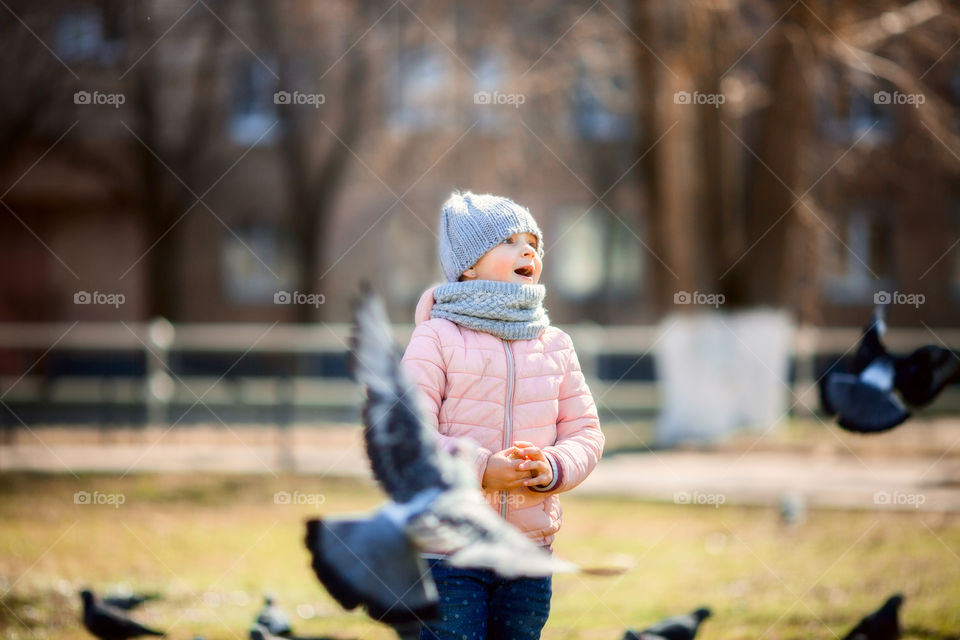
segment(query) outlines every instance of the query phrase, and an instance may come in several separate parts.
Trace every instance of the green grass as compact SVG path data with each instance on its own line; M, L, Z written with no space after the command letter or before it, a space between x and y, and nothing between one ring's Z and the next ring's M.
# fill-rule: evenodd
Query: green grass
M365 510L381 502L381 494L373 485L307 476L144 475L126 477L17 474L0 475L0 628L1 638L89 638L78 621L78 588L87 584L101 591L124 582L135 590L161 591L166 599L145 605L137 617L169 632L171 638L244 638L264 589L274 590L291 615L297 604L311 604L319 615L306 621L294 616L295 628L304 635L328 634L340 638L394 638L393 634L357 612L344 613L314 579L302 541L304 519L313 514ZM782 529L772 509L690 506L576 496L564 496L565 524L556 542L557 553L582 564L632 564L630 572L615 578L556 576L551 618L543 634L544 639L620 639L626 626L637 626L707 603L715 613L700 632L703 640L726 638L834 638L893 591L902 590L908 596L903 612L905 638L956 639L960 622L960 518L932 514L814 511L798 529ZM74 504L74 491L124 494L122 506ZM323 505L285 505L273 503L275 491L323 495Z

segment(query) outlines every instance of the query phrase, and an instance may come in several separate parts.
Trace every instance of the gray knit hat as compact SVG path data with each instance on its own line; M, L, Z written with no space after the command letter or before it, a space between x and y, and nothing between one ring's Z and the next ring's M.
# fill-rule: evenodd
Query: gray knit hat
M442 271L448 282L456 282L466 269L470 268L486 253L506 238L518 233L531 233L537 237L538 254L543 257L543 244L541 231L529 210L506 198L487 194L479 195L468 192L454 192L442 207L439 234L439 255Z

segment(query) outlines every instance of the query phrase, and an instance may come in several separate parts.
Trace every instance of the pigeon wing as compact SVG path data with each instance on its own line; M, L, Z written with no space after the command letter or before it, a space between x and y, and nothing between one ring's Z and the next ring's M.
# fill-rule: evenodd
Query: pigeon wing
M889 430L903 422L911 415L898 398L890 392L882 390L861 380L859 375L834 373L827 376L825 383L825 396L838 413L838 424L846 430L863 433L874 433Z
M948 349L934 345L926 345L904 357L895 359L896 370L895 385L907 403L917 408L932 402L947 385L960 380L960 355Z
M392 337L388 320L382 301L367 288L361 294L355 305L355 325L352 339L351 364L355 379L367 388L367 398L363 410L364 434L366 449L374 475L385 491L397 502L405 502L425 489L449 486L438 458L435 432L427 425L419 400L419 391L402 369L399 351Z
M544 577L559 572L572 572L578 570L575 565L557 559L498 516L474 489L448 491L436 498L425 511L410 519L407 530L414 542L421 550L448 555L447 561L453 566L468 568L489 569L506 578L529 577Z
M347 610L364 605L372 618L391 624L428 620L436 617L439 597L428 568L401 528L391 519L380 512L367 519L310 520L307 524L306 544L312 556L312 566L317 576L334 598Z

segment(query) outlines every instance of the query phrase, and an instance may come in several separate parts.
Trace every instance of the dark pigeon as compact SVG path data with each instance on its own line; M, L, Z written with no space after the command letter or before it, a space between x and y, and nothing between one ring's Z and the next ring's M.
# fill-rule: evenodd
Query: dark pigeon
M688 614L667 618L638 632L629 630L625 634L622 640L693 640L698 632L699 627L703 620L711 615L709 608L700 608Z
M259 624L255 624L249 631L249 640L273 640L278 637L272 634L267 628Z
M899 610L903 603L904 598L902 594L897 593L890 597L879 609L865 617L845 636L843 640L898 640L901 636L901 630L899 620Z
M948 349L932 345L923 346L907 356L898 356L888 352L881 340L887 328L884 320L885 306L877 305L871 324L865 330L851 363L845 371L843 364L823 376L820 385L821 399L824 410L831 415L836 414L838 424L846 430L863 433L875 433L892 429L910 417L910 407L921 407L932 401L947 385L960 379L960 356Z
M87 589L80 592L83 603L83 624L92 635L103 640L125 640L145 635L152 636L164 636L164 633L146 627L129 618L123 610L103 604L91 590Z
M310 520L307 524L306 544L312 555L312 569L333 597L347 610L363 605L371 616L413 636L415 624L437 617L438 595L427 565L419 554L425 550L445 554L453 566L490 569L506 577L546 576L555 572L576 570L576 566L556 559L502 519L484 502L471 465L459 459L460 451L451 454L438 448L434 431L428 426L418 402L419 391L403 372L398 348L394 343L382 302L366 288L356 304L351 367L355 379L366 387L367 397L363 412L365 446L374 475L390 499L379 511L361 517Z
M276 605L272 595L266 594L263 606L259 612L255 623L263 627L272 634L276 636L284 636L289 637L292 633L289 617L280 607Z
M159 598L159 594L134 594L125 596L107 596L101 599L102 604L127 611L131 610L141 605L145 602Z

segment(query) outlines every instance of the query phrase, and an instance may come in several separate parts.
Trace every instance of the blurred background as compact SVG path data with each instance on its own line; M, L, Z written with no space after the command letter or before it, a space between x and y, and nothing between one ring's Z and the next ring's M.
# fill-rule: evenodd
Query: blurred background
M418 296L441 278L435 245L440 205L455 188L505 195L530 208L544 230L546 303L552 322L571 334L600 410L608 455L582 490L591 495L705 505L791 505L936 514L905 529L931 543L929 570L939 586L960 562L960 387L954 384L910 422L881 437L858 437L839 430L819 407L817 380L852 351L876 304L888 304L888 346L899 353L927 344L960 348L960 7L939 1L718 0L471 3L453 1L1 1L0 36L6 57L0 75L0 485L29 504L81 486L116 483L147 502L158 497L122 483L181 484L180 474L233 473L285 479L368 478L358 427L361 396L345 369L351 300L365 279L385 298L400 346L406 345ZM3 588L46 547L0 559ZM46 632L0 614L5 633ZM950 628L949 597L930 609ZM62 485L33 482L27 472L54 473ZM214 495L225 480L196 477ZM30 618L7 597L5 610ZM763 591L754 585L724 598ZM924 572L908 562L901 576Z
M351 301L360 281L371 280L386 299L403 344L419 294L440 279L435 232L440 205L454 188L504 194L529 207L545 230L547 306L554 323L570 329L602 404L628 423L659 420L658 442L711 438L743 425L766 427L785 416L816 411L813 382L852 347L875 302L890 302L891 341L905 349L928 341L960 346L960 158L960 31L956 6L937 2L598 2L591 5L544 2L478 8L457 3L85 2L4 3L2 28L10 62L2 71L0 241L5 267L0 275L0 389L5 427L65 423L127 425L212 421L210 406L227 422L282 424L344 419L355 406L343 361ZM936 409L960 408L954 388Z

